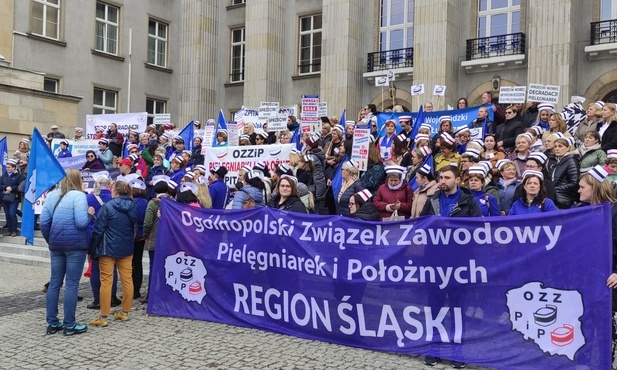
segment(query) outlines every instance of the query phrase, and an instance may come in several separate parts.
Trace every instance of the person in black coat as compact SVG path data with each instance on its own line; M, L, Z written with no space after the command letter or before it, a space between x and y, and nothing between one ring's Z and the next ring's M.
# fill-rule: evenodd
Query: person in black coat
M355 194L350 198L349 203L349 212L351 218L363 220L368 221L380 221L380 215L379 211L371 201L368 201L372 195L369 190L366 189L362 191Z
M549 198L551 198L559 209L569 209L578 199L579 166L578 155L570 152L570 148L574 145L574 138L570 137L565 137L556 139L554 151L557 159L557 163L550 174L547 180L552 183L552 187L546 188L554 191L551 195L549 192Z
M335 195L336 207L336 213L342 216L349 216L349 199L356 193L364 190L364 187L359 180L359 171L352 161L345 161L342 166L342 185L339 193Z
M298 180L295 177L287 175L283 175L278 182L277 187L277 194L273 196L268 203L267 206L271 208L276 208L287 211L302 213L308 213L304 204L301 200L297 185Z
M511 105L507 107L505 111L506 117L505 123L496 127L496 135L497 147L508 154L513 152L515 147L516 137L520 134L524 133L525 129L522 121L519 115L518 116L519 111L517 107Z
M605 103L602 109L602 116L600 121L598 122L597 129L601 137L601 148L606 152L610 149L617 149L617 118L616 107L614 103Z
M24 180L24 176L17 171L17 160L11 159L6 162L6 170L0 179L0 188L2 204L7 220L7 227L8 231L3 235L17 237L17 209L21 199L21 194L18 190L19 184Z

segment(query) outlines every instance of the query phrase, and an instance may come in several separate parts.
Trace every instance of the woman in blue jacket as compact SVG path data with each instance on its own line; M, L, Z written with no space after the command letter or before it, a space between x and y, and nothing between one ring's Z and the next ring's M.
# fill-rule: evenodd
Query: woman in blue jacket
M477 201L484 217L493 216L501 216L497 199L492 194L486 193L484 188L486 176L491 168L490 162L482 162L489 164L485 166L481 164L476 164L471 166L468 171L469 176L468 181L468 187L471 191L475 200Z
M224 181L225 176L228 172L225 166L221 166L215 165L210 171L211 174L209 178L209 190L212 201L212 209L224 209L228 203L229 195L229 190L227 186Z
M86 195L82 190L82 180L81 173L76 169L66 169L66 176L60 183L60 188L48 194L40 219L40 225L42 233L49 246L51 262L51 277L46 297L47 334L53 334L61 330L67 335L81 334L87 332L87 326L75 322L75 314L77 302L78 287L85 260L88 247L88 233L87 228L94 213L94 209L87 204ZM64 297L64 320L60 323L57 317L58 311L59 292L66 275L66 285Z
M136 238L138 213L137 206L131 197L131 190L128 183L117 180L112 186L111 190L113 198L102 206L98 214L92 236L91 246L96 250L90 251L99 261L101 283L100 296L101 311L99 316L91 321L92 325L103 327L108 325L107 318L110 314L112 277L114 265L116 266L121 280L123 293L122 302L122 310L114 313L114 319L128 322L133 298L132 265L134 242Z
M523 180L521 185L517 188L514 199L516 199L512 205L510 210L509 215L515 215L535 213L554 211L558 210L557 208L551 199L547 197L547 192L544 183L544 177L541 171L528 170L523 173Z

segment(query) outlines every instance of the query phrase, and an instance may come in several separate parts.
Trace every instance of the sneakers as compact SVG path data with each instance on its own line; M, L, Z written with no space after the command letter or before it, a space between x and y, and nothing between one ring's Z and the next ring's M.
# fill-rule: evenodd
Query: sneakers
M115 320L126 321L130 320L129 319L129 317L128 313L123 313L122 311L118 311L114 313L114 316Z
M55 325L48 325L46 334L49 335L50 335L54 334L63 329L64 329L64 327L63 323L59 323Z
M462 369L466 367L466 363L456 361L452 361L451 366L456 369Z
M64 328L64 332L63 332L65 336L68 336L80 334L87 332L87 326L80 324L75 323L71 328L66 327Z
M437 364L438 360L438 358L433 356L425 356L424 360L424 364L428 366L434 366Z
M91 325L97 326L100 327L106 327L108 326L108 322L107 320L100 317L97 317L91 321Z

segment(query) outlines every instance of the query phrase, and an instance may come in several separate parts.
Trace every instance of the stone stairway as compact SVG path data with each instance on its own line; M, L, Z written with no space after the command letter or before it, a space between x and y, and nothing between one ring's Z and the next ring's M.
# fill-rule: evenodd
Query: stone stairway
M39 230L35 230L34 235L34 241L33 245L28 245L25 238L21 236L14 237L2 236L7 230L5 229L0 229L0 262L4 262L11 263L29 265L44 267L51 267L48 245ZM143 260L144 274L149 274L148 265L149 267L148 253L144 253ZM4 212L0 210L0 227L6 224ZM18 216L18 222L20 228L21 221ZM85 267L88 266L86 261Z

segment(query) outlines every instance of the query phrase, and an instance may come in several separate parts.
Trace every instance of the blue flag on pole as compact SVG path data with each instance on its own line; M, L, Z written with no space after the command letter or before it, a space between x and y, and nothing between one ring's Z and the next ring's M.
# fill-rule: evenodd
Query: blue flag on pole
M342 178L342 166L345 161L347 161L347 157L344 157L338 165L331 181L331 185L335 202L336 204L337 202L337 198L342 186L343 179Z
M292 137L290 139L290 143L296 144L295 145L297 150L301 150L302 148L302 144L300 140L302 136L302 132L300 126L299 128L291 132Z
M44 139L35 127L32 136L30 155L25 187L26 191L24 195L25 201L24 201L21 231L21 235L27 238L28 243L33 244L34 232L34 205L37 199L41 197L45 192L55 185L66 176L66 173L47 145Z
M424 122L424 115L423 106L421 105L420 107L413 126L412 131L409 137L411 141L415 141L414 140L418 133L420 127Z
M6 169L5 166L8 159L8 152L7 141L6 137L5 137L0 140L0 162L1 172L3 175Z
M484 119L482 135L482 139L484 140L487 133L488 125L488 117L485 117Z
M346 120L346 109L345 107L342 113L339 121L341 125L345 126Z
M130 143L130 141L128 140L124 140L122 151L122 159L128 157L129 155L128 146Z
M222 109L219 112L214 132L212 145L213 147L217 145L217 139L218 131L221 129L227 130L227 123L223 112Z
M179 134L183 139L184 141L186 151L187 150L192 150L193 146L194 134L194 123L192 120L187 126L183 128L183 129Z
M428 164L431 168L431 174L435 175L434 174L433 158L433 154L429 154L418 168L420 168L426 164ZM410 188L414 191L418 189L419 186L418 186L416 178L416 174L415 174L410 178L409 183Z

